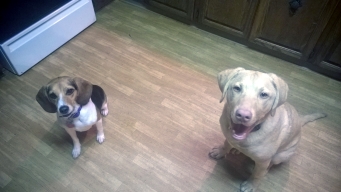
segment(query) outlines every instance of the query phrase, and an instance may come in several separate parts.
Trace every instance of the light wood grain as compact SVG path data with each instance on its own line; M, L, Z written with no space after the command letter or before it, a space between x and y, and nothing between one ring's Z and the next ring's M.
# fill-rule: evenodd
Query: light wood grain
M0 191L178 191L188 192L193 191L238 191L239 184L250 175L253 162L242 155L228 156L224 160L216 161L209 159L208 152L213 146L221 144L224 139L219 126L219 118L223 105L219 101L221 95L216 80L216 74L227 68L243 67L277 74L287 81L290 89L288 100L303 114L319 110L328 113L328 117L307 125L303 130L301 143L296 153L289 163L274 167L268 174L259 187L259 191L308 192L338 192L341 188L341 83L279 59L251 50L244 46L223 38L159 15L140 6L123 1L115 1L97 13L97 22L53 53L20 77L7 73L0 83ZM65 131L57 125L55 115L44 112L35 100L35 96L41 86L51 79L61 75L79 76L103 87L108 96L110 114L104 120L106 139L103 144L97 144L95 129L79 135L83 148L80 158L74 160L71 155L72 141Z

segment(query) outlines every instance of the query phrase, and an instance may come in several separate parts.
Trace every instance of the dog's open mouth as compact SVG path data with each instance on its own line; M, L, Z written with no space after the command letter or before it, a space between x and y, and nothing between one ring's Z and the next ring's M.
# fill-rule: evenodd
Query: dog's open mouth
M231 122L233 138L235 138L237 140L244 140L249 134L252 130L253 130L254 126L246 126L242 124L236 124L232 122Z

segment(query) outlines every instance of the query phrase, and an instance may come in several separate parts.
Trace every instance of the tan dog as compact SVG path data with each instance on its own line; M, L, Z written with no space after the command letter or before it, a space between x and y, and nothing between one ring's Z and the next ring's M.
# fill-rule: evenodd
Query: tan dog
M255 192L261 178L263 178L273 164L278 164L287 161L294 153L300 140L301 134L301 128L305 123L327 116L322 113L317 113L300 117L295 108L286 102L288 89L287 84L280 78L274 74L269 74L237 68L223 71L218 74L218 82L222 94L221 103L226 96L226 102L220 119L221 129L226 139L224 145L214 148L210 151L209 156L215 159L223 158L228 153L241 152L255 161L255 167L250 178L241 184L240 191L247 192Z
M75 131L80 131L80 132L89 130L94 125L96 125L97 131L97 142L102 143L105 138L102 123L101 115L105 116L108 114L107 99L105 93L101 87L89 83L89 82L77 77L73 78L69 77L59 77L52 80L40 89L36 96L37 101L46 112L53 113L57 113L57 122L63 127L72 138L74 146L72 153L73 157L75 158L79 156L81 151L81 145Z

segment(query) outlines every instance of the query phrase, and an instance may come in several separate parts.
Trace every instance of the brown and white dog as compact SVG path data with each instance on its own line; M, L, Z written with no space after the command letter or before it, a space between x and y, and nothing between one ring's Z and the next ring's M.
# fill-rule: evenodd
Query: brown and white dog
M57 121L67 132L71 136L74 145L72 155L75 159L79 156L81 151L81 145L75 131L83 132L90 129L94 125L96 125L97 131L97 142L102 143L105 139L102 122L102 116L106 116L108 113L107 99L104 91L101 87L94 85L83 79L78 77L73 78L64 76L65 77L59 77L52 80L40 89L36 96L37 101L46 112L57 114Z

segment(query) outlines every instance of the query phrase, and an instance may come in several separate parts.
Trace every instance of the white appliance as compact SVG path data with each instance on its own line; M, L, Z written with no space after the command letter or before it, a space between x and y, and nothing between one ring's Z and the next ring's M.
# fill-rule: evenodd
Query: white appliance
M0 63L8 70L17 75L21 75L44 58L96 21L96 18L92 2L91 0L57 0L53 1L49 0L9 0L13 4L1 2L0 6L7 12L0 13ZM20 9L14 6L19 5Z

